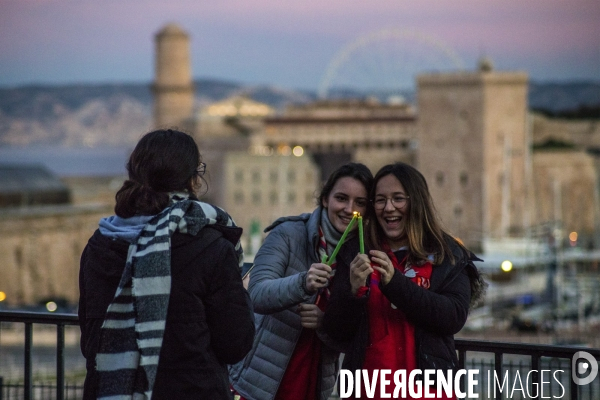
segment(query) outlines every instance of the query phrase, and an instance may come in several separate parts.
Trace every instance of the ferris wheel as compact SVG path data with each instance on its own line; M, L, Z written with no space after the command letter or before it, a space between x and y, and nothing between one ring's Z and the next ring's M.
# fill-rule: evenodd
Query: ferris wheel
M344 97L345 93L361 93L388 97L402 95L409 92L414 92L415 76L422 73L464 70L464 62L453 49L438 39L413 30L386 29L362 35L346 45L334 55L327 68L318 88L319 98Z

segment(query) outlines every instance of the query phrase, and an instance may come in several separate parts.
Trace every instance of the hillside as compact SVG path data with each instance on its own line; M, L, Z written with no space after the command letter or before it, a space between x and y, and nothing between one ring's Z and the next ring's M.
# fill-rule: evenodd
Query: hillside
M0 146L15 145L22 146L52 144L71 147L109 145L129 145L136 142L140 134L149 129L152 123L152 96L149 84L108 84L90 85L44 86L40 85L9 88L0 88ZM571 83L539 83L531 82L529 90L529 108L554 115L586 107L596 111L600 106L600 83L577 82ZM267 103L279 110L292 103L303 103L316 99L316 94L278 88L270 86L247 86L233 82L204 79L195 82L197 107L238 94L243 93L256 100ZM346 96L364 96L364 94L339 91ZM407 94L406 98L411 100L415 95Z

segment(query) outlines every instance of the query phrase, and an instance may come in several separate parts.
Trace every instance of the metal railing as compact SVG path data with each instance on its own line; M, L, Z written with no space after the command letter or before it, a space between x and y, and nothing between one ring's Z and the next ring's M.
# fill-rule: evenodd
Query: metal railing
M537 383L541 389L543 382L543 374L538 372L549 366L564 368L557 360L566 360L565 370L568 374L568 398L575 400L582 398L580 388L571 378L571 361L574 354L582 350L592 355L596 360L600 359L600 349L594 349L577 346L563 346L497 342L476 340L456 339L455 343L458 354L460 369L476 368L492 370L496 377L500 377L508 371L523 370L533 371L531 382ZM65 400L65 325L78 325L78 316L74 314L61 314L37 312L5 311L0 310L0 322L24 323L24 366L23 399L28 400L33 399L32 359L33 335L33 324L39 324L56 325L56 400ZM600 375L592 384L587 387L587 395L590 400L600 399ZM472 358L467 361L468 355L472 352L491 354L490 362L482 362L478 363ZM513 355L524 356L529 360L524 366L521 362L516 366L505 359ZM498 381L491 381L500 391L500 398L503 393ZM2 400L2 381L0 376L0 400ZM562 392L567 395L566 387ZM487 398L497 398L495 393L493 397Z
M512 363L506 363L504 359L506 355L515 355L528 356L529 362L525 368L532 372L531 382L538 384L537 388L543 388L543 374L539 372L549 366L562 366L561 359L567 359L567 363L564 367L568 375L570 400L579 400L580 388L571 377L572 359L577 352L584 351L592 355L596 360L600 359L600 349L595 349L578 346L564 346L521 343L493 342L489 341L456 339L455 344L459 358L459 369L467 369L467 352L480 352L494 354L493 368L495 377L502 377L506 372L507 367L513 368ZM587 386L590 400L600 399L600 378L598 375L592 384L596 386ZM493 381L492 385L499 390L498 382ZM516 369L523 369L522 365Z
M65 378L65 360L64 356L65 344L65 326L70 325L78 325L78 316L75 314L49 313L18 311L4 311L0 310L0 322L15 322L24 324L24 381L23 385L24 399L28 400L32 399L33 387L32 370L33 324L48 324L56 326L56 386L56 400L64 400ZM0 389L0 400L2 399L2 392Z

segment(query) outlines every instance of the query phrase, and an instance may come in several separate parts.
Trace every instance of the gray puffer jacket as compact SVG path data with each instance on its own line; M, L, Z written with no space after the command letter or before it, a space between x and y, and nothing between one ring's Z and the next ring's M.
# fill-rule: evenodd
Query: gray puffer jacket
M280 218L264 231L270 233L256 255L254 262L255 266L251 273L249 289L255 313L256 332L252 349L243 361L230 367L230 381L237 392L248 400L270 400L274 398L297 342L302 328L299 314L295 311L298 304L315 301L315 296L303 290L303 283L311 264L319 262L318 248L321 208L319 207L311 214ZM339 352L323 344L319 374L321 378L317 388L321 400L326 400L333 390L337 372ZM317 332L322 341L331 345L324 335Z

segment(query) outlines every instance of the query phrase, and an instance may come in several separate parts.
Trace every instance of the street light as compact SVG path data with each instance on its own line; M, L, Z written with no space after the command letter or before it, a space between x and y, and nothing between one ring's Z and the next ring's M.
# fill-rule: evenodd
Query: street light
M512 262L508 260L506 260L501 263L501 267L502 271L506 272L510 272L512 270L513 266Z

